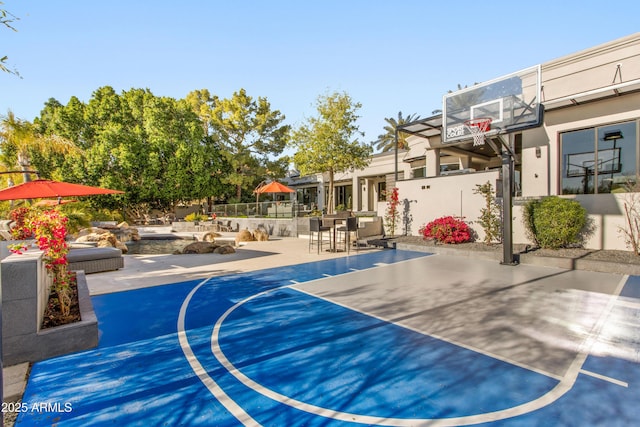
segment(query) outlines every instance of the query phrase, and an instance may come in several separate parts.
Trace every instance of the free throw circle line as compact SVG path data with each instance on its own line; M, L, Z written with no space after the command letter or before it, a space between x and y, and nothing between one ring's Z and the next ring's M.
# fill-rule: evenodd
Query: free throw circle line
M208 373L198 360L189 344L185 329L185 319L188 306L194 295L211 278L207 278L192 289L183 302L179 312L177 327L179 343L187 361L196 375L210 392L227 410L245 426L259 426L262 425L255 420L240 406L228 395L224 391Z
M226 356L219 345L219 337L222 324L231 313L244 304L254 299L272 292L286 288L290 288L294 285L287 285L261 292L240 301L228 309L217 321L212 332L211 347L213 354L223 367L240 382L262 395L280 403L305 412L347 422L355 422L379 425L405 427L421 425L436 426L454 426L476 424L500 420L526 414L544 407L552 403L568 392L573 386L587 355L579 353L572 363L566 374L553 389L534 400L514 407L488 413L452 418L415 419L401 418L381 417L338 411L304 402L265 387L243 374Z

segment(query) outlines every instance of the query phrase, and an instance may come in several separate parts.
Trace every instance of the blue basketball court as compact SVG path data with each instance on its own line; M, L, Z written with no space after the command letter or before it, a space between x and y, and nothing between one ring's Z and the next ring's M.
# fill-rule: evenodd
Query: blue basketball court
M30 409L19 414L18 426L163 426L237 426L241 425L294 426L545 425L635 425L640 415L637 399L640 391L640 277L526 266L508 267L489 261L390 250L304 264L178 283L92 297L101 332L99 348L34 364L23 400Z

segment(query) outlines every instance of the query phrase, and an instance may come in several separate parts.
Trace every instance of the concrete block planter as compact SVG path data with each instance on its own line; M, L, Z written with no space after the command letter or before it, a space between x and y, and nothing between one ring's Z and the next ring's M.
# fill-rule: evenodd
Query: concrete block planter
M49 278L44 267L41 251L30 251L22 255L12 255L2 260L0 267L0 280L2 303L2 340L4 365L8 366L25 362L33 362L53 357L96 347L98 343L98 330L97 319L92 305L84 272L80 271L77 275L77 282L81 321L66 325L41 330L42 319L49 294Z

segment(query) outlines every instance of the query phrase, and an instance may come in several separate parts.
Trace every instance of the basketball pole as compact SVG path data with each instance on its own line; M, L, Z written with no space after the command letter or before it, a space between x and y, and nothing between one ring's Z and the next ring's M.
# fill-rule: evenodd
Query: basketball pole
M510 133L508 136L508 145L499 137L502 147L501 157L502 161L502 190L503 200L502 207L503 225L502 229L503 257L501 264L506 265L516 265L519 263L514 260L513 251L513 229L512 225L513 219L512 209L514 162L514 134Z

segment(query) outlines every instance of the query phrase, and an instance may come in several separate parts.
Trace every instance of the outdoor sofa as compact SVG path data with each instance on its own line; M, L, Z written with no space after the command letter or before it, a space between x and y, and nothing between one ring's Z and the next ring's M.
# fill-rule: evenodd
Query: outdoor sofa
M85 274L116 270L124 267L124 260L121 250L113 247L82 247L78 248L72 248L68 253L67 257L69 264L69 269L75 271L84 270Z

